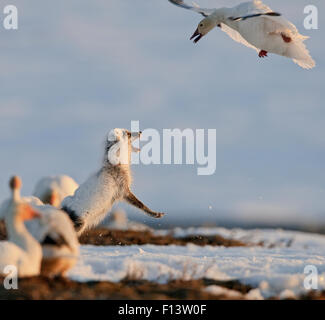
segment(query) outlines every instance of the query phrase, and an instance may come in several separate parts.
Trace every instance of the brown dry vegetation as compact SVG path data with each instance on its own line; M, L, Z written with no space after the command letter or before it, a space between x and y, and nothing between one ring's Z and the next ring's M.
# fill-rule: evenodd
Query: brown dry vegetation
M148 231L141 232L128 230L126 231L103 229L94 229L83 234L79 240L81 244L102 245L118 245L122 246L129 245L142 245L146 244L161 245L186 245L190 243L202 246L206 245L231 247L238 246L246 246L246 244L237 240L230 239L226 239L218 235L208 236L189 236L182 238L175 238L171 235L161 236L157 236ZM6 240L7 237L4 223L0 220L0 240Z
M217 299L227 299L227 296L215 296L201 290L207 286L214 284L238 291L242 293L246 293L252 288L243 285L235 281L229 281L225 282L202 279L203 280L181 281L172 281L167 284L159 284L150 282L143 280L124 280L118 283L106 282L94 282L80 283L68 279L58 278L53 280L42 277L34 277L19 280L19 290L7 290L0 286L0 300L17 299L24 299L41 300L45 299L56 300L73 300L77 299L88 300L113 299L111 300L130 299L196 299L200 300ZM4 280L0 277L0 284Z
M237 291L242 294L248 293L252 288L237 281L218 281L206 279L185 281L182 280L172 281L166 284L160 284L154 283L144 280L123 280L118 283L106 282L90 282L82 283L63 278L49 279L42 277L37 277L20 279L18 283L19 287L17 290L6 290L2 285L4 279L0 277L0 300L100 300L167 300L171 299L182 300L228 300L229 297L222 295L217 296L203 291L203 289L210 285L217 285L229 289ZM300 299L309 300L325 300L325 292L312 293L300 297Z
M170 235L164 236L157 236L148 231L143 232L131 231L110 230L106 229L96 229L85 233L79 239L81 244L104 245L119 245L123 246L128 245L142 245L146 244L163 245L186 245L190 243L202 246L206 245L230 247L237 246L244 246L247 245L237 240L227 239L217 235L211 236L189 236L182 238L175 238Z

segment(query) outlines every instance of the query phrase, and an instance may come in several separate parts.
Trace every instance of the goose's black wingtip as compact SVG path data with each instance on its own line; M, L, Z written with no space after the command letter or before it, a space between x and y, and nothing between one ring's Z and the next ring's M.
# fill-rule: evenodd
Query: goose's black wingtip
M267 13L267 15L272 16L282 16L282 14L277 12L269 12L271 13Z
M269 12L265 13L261 13L253 14L245 16L239 17L234 18L234 17L227 18L233 21L243 21L248 19L253 18L264 16L271 16L276 17L281 16L281 14L277 12Z

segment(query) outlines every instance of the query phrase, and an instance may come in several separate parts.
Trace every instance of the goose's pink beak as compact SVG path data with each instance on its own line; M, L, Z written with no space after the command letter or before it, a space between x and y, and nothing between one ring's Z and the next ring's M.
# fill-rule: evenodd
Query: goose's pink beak
M192 42L196 43L204 36L199 32L198 28L197 28L194 33L191 37L190 40L194 39L194 41Z

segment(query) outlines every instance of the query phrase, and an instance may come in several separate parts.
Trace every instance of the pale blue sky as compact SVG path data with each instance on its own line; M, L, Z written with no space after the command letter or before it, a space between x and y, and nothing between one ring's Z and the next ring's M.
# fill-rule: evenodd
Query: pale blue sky
M242 221L320 221L325 222L325 157L324 58L324 3L320 1L290 0L270 0L265 3L294 22L302 33L311 37L306 43L318 66L312 71L303 70L288 59L272 55L265 59L258 59L256 52L234 42L219 30L214 30L195 46L189 39L201 17L195 13L175 7L166 0L50 1L32 0L26 1L0 0L0 11L7 4L16 4L19 11L19 31L7 31L0 27L1 46L0 55L0 149L0 200L8 196L7 181L12 174L21 174L24 184L23 194L30 194L36 181L44 175L65 173L71 175L80 183L99 167L106 132L115 127L130 127L130 120L140 120L141 128L197 128L217 130L217 170L213 176L198 177L194 166L134 166L134 192L153 209L168 212L169 219L190 216L225 217ZM308 31L303 28L303 9L306 4L316 4L319 9L319 30ZM197 0L203 6L231 6L240 2L235 0Z

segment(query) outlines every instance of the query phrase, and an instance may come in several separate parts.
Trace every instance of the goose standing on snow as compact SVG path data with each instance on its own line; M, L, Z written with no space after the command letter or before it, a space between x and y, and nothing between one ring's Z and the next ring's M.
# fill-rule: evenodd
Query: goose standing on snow
M79 254L79 243L72 223L66 213L50 205L44 205L37 197L22 197L21 200L24 203L29 205L38 212L40 213L40 218L25 222L27 229L40 244L41 243L43 255L41 267L41 274L45 276L64 276L68 270L74 266L77 261ZM5 217L9 210L11 201L6 199L2 204L0 210L0 219Z
M197 12L205 17L198 25L198 27L191 38L196 43L204 36L214 28L218 26L234 40L246 46L256 50L258 53L259 57L266 57L269 52L290 58L301 67L306 69L310 69L314 67L315 63L305 45L304 41L309 37L301 35L293 24L284 18L278 13L273 11L259 0L243 3L231 8L209 9L200 8L198 5L190 6L185 4L183 0L167 0L177 6Z
M76 190L79 186L71 177L64 175L60 175L58 176L51 176L42 178L36 185L33 195L41 200L45 204L49 204L55 207L60 207L62 201L65 197L73 195Z
M40 217L40 215L29 205L21 201L20 194L21 182L18 177L13 177L10 182L10 187L12 191L12 197L9 203L4 217L9 239L9 241L0 241L0 274L5 275L5 268L10 265L17 266L18 277L25 277L36 276L40 274L42 254L42 249L39 243L28 231L25 226L24 221Z
M53 277L56 276L65 276L68 270L72 268L77 262L79 255L79 242L73 225L66 213L50 205L36 205L34 201L33 201L35 209L41 213L41 218L37 221L31 221L26 223L27 227L39 242L41 243L43 251L43 256L41 272L42 275Z

